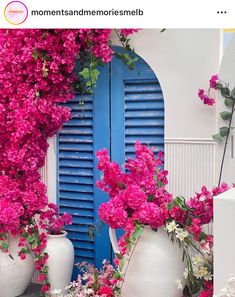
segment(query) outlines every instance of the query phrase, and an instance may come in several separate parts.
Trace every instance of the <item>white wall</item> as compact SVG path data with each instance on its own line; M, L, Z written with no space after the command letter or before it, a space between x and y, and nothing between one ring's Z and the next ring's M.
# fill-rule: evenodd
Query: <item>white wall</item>
M135 50L153 69L162 87L164 96L166 114L165 133L165 138L210 138L215 131L216 124L215 109L204 106L197 97L197 92L198 88L208 88L208 81L212 74L219 72L220 49L220 30L212 29L168 29L161 34L159 29L145 29L132 36L131 43Z

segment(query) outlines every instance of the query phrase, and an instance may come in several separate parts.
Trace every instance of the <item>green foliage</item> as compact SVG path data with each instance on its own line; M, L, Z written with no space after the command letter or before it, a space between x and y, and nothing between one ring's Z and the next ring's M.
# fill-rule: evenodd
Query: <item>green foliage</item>
M199 241L205 240L207 238L207 234L206 233L202 231L201 233L200 231L199 237Z
M3 241L0 241L0 247L1 251L6 252L8 250L8 246L7 242Z
M229 110L222 111L219 116L225 121L229 120L229 123L227 127L222 127L219 129L219 133L215 134L212 136L214 141L218 143L222 142L224 138L228 139L230 132L231 128L231 124L233 116L235 103L235 89L234 87L231 91L229 88L228 84L225 84L221 82L218 82L216 86L217 90L220 91L221 94L224 98L224 103L225 105ZM226 150L226 145L227 141L225 141L225 152Z
M235 87L234 87L231 92L231 98L235 100Z
M226 98L228 97L229 99L230 95L230 91L228 87L222 87L220 91L221 91L221 95Z
M229 134L229 128L227 127L221 127L220 129L220 133L221 137L225 137L226 136Z
M32 56L36 61L38 59L39 55L38 51L39 50L35 49L32 54Z
M95 57L92 53L83 51L81 50L79 57L79 63L77 68L77 72L79 75L77 81L73 84L74 90L81 94L93 94L100 74L99 67L106 65L99 58ZM124 64L130 69L133 70L135 66L135 64L138 59L137 57L133 55L134 51L130 45L130 39L125 36L120 34L118 30L114 30L116 33L125 51L124 53L119 53L115 52L114 54L117 58L121 59ZM44 69L43 75L48 75ZM87 42L89 43L89 39ZM111 47L111 42L110 45ZM36 53L35 56L36 58Z
M129 52L123 53L117 53L116 51L115 56L120 59L121 59L124 64L127 65L130 70L133 70L135 66L135 64L138 60L138 58L136 57L132 57L134 56L128 53Z
M232 107L234 103L234 100L232 98L228 97L229 98L226 98L224 102L225 104L225 106L230 107Z
M144 226L139 224L136 224L135 229L135 231L131 234L130 239L131 242L134 243L137 241L137 240L142 234L144 230Z
M223 138L220 134L215 134L213 135L212 136L213 140L218 143L222 142Z
M227 120L231 118L232 114L233 113L228 111L224 111L220 113L220 115L223 120Z

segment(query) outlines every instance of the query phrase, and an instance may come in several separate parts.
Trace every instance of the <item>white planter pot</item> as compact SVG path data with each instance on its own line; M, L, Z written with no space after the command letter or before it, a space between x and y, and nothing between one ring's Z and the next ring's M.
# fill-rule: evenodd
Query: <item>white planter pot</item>
M0 297L15 297L20 295L24 293L32 279L34 271L34 262L33 258L31 254L27 254L25 260L21 260L17 252L21 249L18 246L18 237L14 237L11 235L9 235L9 251L13 258L11 259L8 253L4 253L0 251Z
M56 290L54 289L62 290L62 292L65 292L65 287L70 283L74 264L74 250L72 242L66 237L67 233L65 230L61 235L48 235L47 240L47 245L45 249L49 256L47 262L48 268L48 279L50 283L51 287L50 291Z
M129 263L126 262L124 282L122 286L121 295L123 297L181 297L183 292L177 288L175 280L183 278L183 273L185 266L182 260L182 253L177 244L172 243L165 230L160 229L156 232L149 227L146 227L142 235L139 239L134 249L131 257ZM111 242L114 248L114 251L117 252L117 246L113 231L110 231Z

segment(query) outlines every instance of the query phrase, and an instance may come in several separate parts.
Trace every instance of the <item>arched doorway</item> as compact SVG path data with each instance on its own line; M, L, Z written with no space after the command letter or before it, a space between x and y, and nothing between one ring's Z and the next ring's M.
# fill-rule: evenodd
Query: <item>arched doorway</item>
M125 159L134 155L134 142L138 140L155 148L155 151L164 151L164 104L162 91L159 83L155 75L147 63L139 57L134 70L130 70L121 60L115 57L110 64L100 70L101 72L94 96L83 96L81 105L81 97L79 96L66 104L72 109L72 118L58 135L57 140L57 200L62 212L66 211L73 215L74 223L67 230L75 248L76 262L85 261L93 263L99 267L103 259L111 259L112 254L108 236L107 227L99 228L99 221L97 211L100 204L108 199L107 195L96 188L96 182L100 177L100 172L96 169L97 161L95 155L96 151L102 148L108 148L112 159L120 164L124 163ZM94 224L96 226L93 238L89 232Z

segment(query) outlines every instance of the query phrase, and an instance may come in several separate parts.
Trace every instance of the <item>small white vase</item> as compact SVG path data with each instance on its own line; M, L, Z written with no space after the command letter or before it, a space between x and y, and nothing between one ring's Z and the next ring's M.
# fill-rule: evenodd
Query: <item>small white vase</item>
M128 297L182 297L182 290L177 289L176 280L178 279L182 279L185 266L182 260L182 253L177 244L173 244L168 236L166 230L160 229L156 232L149 227L146 226L144 231L133 250L129 263L126 263L124 280L121 291L121 297ZM111 242L114 248L114 251L117 252L117 247L114 236L112 235L113 231L110 231Z
M18 238L8 234L9 246L9 253L4 253L0 251L0 297L15 297L20 295L24 293L31 281L33 276L34 270L34 262L33 258L31 254L27 254L25 260L21 260L17 252L21 249L18 246L19 241ZM13 258L12 260L9 255L10 253Z
M47 239L47 245L44 251L48 253L49 257L47 261L48 269L48 280L51 286L50 290L51 292L56 289L61 290L64 294L65 290L65 287L69 284L71 280L74 263L74 250L72 242L66 237L67 233L66 231L62 231L62 234L56 235L52 235L48 234Z

